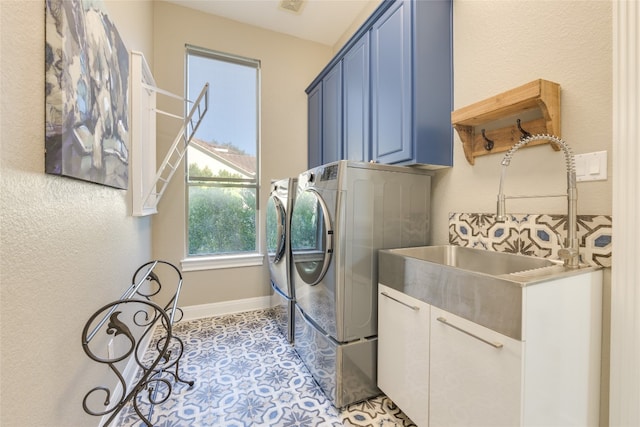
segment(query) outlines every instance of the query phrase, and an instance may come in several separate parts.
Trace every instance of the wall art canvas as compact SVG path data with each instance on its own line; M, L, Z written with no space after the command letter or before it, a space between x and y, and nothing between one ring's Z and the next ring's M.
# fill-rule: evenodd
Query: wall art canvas
M100 0L45 0L45 16L46 30L45 53L45 172L65 176L123 189L128 188L129 138L128 97L129 59L128 52L117 30Z

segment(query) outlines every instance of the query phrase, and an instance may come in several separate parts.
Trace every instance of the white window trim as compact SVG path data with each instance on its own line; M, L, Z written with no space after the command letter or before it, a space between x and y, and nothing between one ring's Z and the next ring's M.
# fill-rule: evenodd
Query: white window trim
M191 257L183 259L181 262L181 267L183 272L221 269L257 266L262 266L264 262L264 254L252 253L250 254L224 255L214 256Z

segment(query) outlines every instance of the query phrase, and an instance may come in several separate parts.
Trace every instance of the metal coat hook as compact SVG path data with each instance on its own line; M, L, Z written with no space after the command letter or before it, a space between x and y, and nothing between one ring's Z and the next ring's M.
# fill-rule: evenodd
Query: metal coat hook
M485 140L485 144L484 146L485 150L490 151L494 148L494 141L487 138L485 133L485 129L482 129L481 131L483 139Z
M532 134L528 132L521 127L521 120L519 119L517 119L517 127L521 133L521 139L527 138L532 136Z

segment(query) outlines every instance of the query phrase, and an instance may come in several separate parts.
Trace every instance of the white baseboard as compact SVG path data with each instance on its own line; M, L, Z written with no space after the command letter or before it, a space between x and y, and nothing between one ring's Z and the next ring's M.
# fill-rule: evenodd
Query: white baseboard
M248 311L270 308L272 305L271 296L264 296L231 301L188 306L181 307L184 315L182 321L186 321L209 317L225 315Z

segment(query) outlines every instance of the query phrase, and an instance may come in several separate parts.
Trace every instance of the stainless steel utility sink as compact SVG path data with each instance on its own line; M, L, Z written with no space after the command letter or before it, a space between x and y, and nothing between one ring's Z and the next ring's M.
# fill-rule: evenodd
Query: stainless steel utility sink
M560 263L548 259L470 248L451 245L432 246L396 249L389 250L393 253L434 263L462 269L477 273L487 274L497 276L514 273L546 267L556 266Z
M584 266L577 268L566 268L561 261L450 245L379 250L378 281L383 284L413 297L516 339L522 339L522 302L524 289L528 286L594 270L594 267Z

